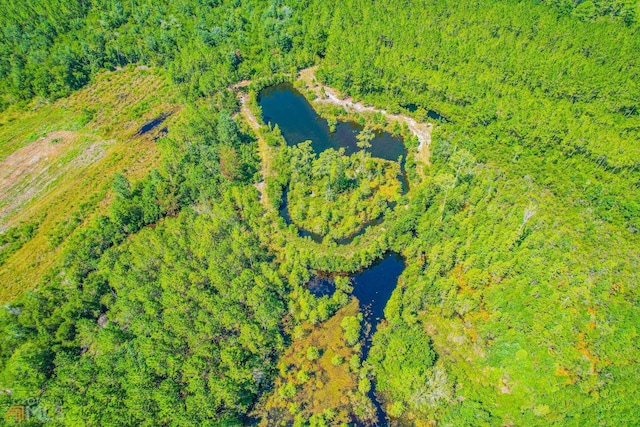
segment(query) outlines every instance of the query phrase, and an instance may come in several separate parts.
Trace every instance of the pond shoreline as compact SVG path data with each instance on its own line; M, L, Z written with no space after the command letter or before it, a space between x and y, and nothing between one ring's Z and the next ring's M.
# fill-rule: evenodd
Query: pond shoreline
M373 342L373 337L384 320L384 313L387 303L398 284L399 278L405 268L405 262L400 254L393 252L387 252L383 257L365 269L353 276L353 296L358 299L361 311L364 316L364 324L362 340L362 360L367 361ZM378 421L375 426L388 426L388 418L382 402L376 392L376 383L375 378L371 382L371 388L367 394L375 408ZM363 426L365 424L357 424Z
M299 71L300 80L305 82L310 89L313 90L317 97L313 102L322 103L328 103L340 106L346 109L359 113L367 112L383 114L387 119L406 123L410 131L417 137L419 142L417 156L417 160L424 162L428 167L430 164L430 156L431 134L433 127L433 123L421 123L411 117L400 114L392 114L383 109L378 109L374 107L365 105L363 103L354 101L351 97L341 98L338 94L336 90L317 81L315 77L316 66Z
M348 275L352 280L353 290L351 294L358 302L359 310L363 317L362 328L360 338L362 362L367 360L373 343L373 337L384 320L384 313L387 303L398 284L398 280L405 268L405 261L401 254L389 250L382 257L370 265L353 274ZM316 276L309 282L309 289L316 297L329 296L336 290L333 278L336 273L326 272L317 272ZM378 421L373 424L366 424L354 417L353 422L357 427L365 427L369 425L378 426L388 426L388 417L385 411L383 402L376 393L376 381L372 378L370 391L366 392L375 409Z
M398 279L405 267L404 262L399 254L385 250L380 258L358 271L349 274L353 279L353 297L358 300L363 318L361 341L361 361L367 361L372 343L372 337L383 323L385 306L398 284ZM405 116L392 114L348 100L340 100L333 89L318 85L314 87L317 92L323 91L328 97L311 100L301 94L306 104L314 110L313 103L332 103L357 113L370 112L384 114L389 121L404 122L408 128L419 140L418 152L413 151L410 155L416 156L416 160L422 160L423 165L428 165L431 124L419 124L412 118ZM255 105L251 103L249 95L240 93L241 114L257 136L263 177L273 177L278 172L272 169L271 164L274 147L268 145L264 136L265 127L264 123L273 118L260 102L255 112ZM374 377L370 377L371 385L366 395L372 404L378 421L372 425L389 425L383 402L376 395L376 382ZM317 298L335 292L335 286L331 286L320 277L311 284L309 289ZM292 138L286 138L287 129L279 124L280 131L287 144L326 136L326 129L319 134L301 135L294 132ZM287 225L293 223L286 209L288 204L286 189L284 197L277 212ZM297 226L300 238L310 237L318 245L322 245L322 239ZM266 201L267 193L264 183L256 186L260 193L262 203L269 209L275 209ZM369 224L364 224L357 232L343 243L349 244L367 229ZM369 425L354 419L357 426ZM404 155L399 158L406 158L406 146L403 142ZM341 273L334 271L326 273L330 276ZM290 117L291 112L285 111L284 117ZM302 70L304 75L309 76L308 70ZM385 222L379 218L372 222ZM299 124L305 120L293 120ZM299 109L293 108L299 115ZM321 120L320 116L315 120Z

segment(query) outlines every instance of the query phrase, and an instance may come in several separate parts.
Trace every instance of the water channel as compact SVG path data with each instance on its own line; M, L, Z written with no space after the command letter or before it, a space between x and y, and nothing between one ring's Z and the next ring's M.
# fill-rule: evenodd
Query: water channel
M330 148L337 149L344 148L346 156L358 151L356 135L362 130L362 126L353 122L341 122L336 125L335 131L331 132L327 121L318 115L304 96L288 82L263 89L258 101L262 109L264 122L278 125L288 145L294 145L309 139L316 154ZM362 356L364 361L368 357L373 337L380 322L384 317L384 308L397 284L398 278L404 269L403 259L397 254L390 254L352 277L353 295L358 299L364 319L364 328L362 336ZM372 156L393 161L405 158L407 153L402 139L385 132L377 132L368 150ZM316 296L330 295L336 290L332 279L316 277L308 285L309 290ZM387 418L375 394L375 383L368 394L376 408L379 426L387 426ZM288 211L286 190L280 212L288 225L292 223ZM362 234L369 224L363 224L361 230L353 236L338 242L340 244L350 243L356 236ZM321 242L323 237L300 229L300 235L311 237L314 241ZM380 218L372 223L381 222Z
M384 317L384 309L396 286L399 278L404 269L404 261L400 255L392 253L352 277L353 294L358 300L364 319L364 324L361 342L362 346L362 359L367 360L372 344L372 339L380 322ZM309 290L317 297L330 296L336 289L332 279L326 275L322 277L316 277L307 284ZM375 393L375 383L368 395L375 407L378 420L377 426L383 426L387 425L385 413Z

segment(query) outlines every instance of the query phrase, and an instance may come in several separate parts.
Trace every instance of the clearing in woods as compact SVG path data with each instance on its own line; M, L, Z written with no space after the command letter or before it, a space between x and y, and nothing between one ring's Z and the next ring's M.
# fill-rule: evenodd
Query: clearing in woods
M25 290L36 286L44 275L56 262L68 236L80 225L101 213L106 213L113 175L119 171L132 180L140 179L151 169L159 164L160 156L154 137L161 131L158 127L142 135L136 135L145 124L159 117L169 117L163 126L169 126L178 116L178 109L167 82L151 70L141 68L130 67L99 75L94 83L68 97L49 103L36 100L24 108L12 107L0 114L0 234L23 224L37 224L37 229L32 237L0 263L0 302L10 301Z

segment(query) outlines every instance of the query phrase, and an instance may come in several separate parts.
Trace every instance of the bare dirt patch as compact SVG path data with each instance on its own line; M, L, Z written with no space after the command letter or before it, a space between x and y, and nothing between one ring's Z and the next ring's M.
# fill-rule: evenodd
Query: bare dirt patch
M45 191L49 185L71 168L81 168L98 160L104 155L104 142L84 142L80 141L88 136L76 132L68 131L54 131L9 155L0 164L0 223L5 223L13 212ZM84 145L72 159L65 157L79 145Z
M245 79L245 80L240 81L232 86L232 89L235 90L242 88L248 87L251 83L251 80L249 80Z

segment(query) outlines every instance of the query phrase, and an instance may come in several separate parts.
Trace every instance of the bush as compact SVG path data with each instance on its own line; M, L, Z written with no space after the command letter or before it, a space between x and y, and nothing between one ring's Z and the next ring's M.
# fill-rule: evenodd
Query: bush
M307 351L306 356L308 360L313 361L317 360L320 356L320 352L316 347L312 346L307 349Z

